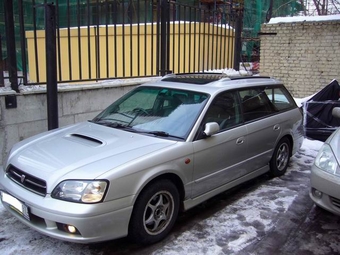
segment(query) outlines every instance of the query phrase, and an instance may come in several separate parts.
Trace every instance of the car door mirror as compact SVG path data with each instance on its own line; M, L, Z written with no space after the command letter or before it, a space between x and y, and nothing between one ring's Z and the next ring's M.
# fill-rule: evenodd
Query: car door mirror
M205 130L203 132L206 137L209 137L217 133L220 129L219 125L217 124L219 123L214 122L210 122L205 124Z
M340 118L340 107L334 107L332 111L332 115L337 118Z

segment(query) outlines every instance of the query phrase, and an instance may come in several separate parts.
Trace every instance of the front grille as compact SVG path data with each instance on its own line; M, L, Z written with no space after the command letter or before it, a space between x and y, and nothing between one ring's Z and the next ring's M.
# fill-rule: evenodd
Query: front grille
M335 197L330 197L332 204L337 207L340 208L340 199L334 198Z
M11 165L7 168L6 174L11 180L15 182L19 185L39 195L44 196L46 195L46 183L45 181L26 173L15 167Z

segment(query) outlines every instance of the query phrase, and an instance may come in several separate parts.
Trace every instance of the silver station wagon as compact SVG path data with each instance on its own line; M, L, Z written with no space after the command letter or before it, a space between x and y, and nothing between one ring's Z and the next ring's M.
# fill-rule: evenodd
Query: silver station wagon
M303 140L302 113L282 83L269 77L228 77L222 74L202 74L171 74L156 82L139 86L119 99L92 120L40 134L20 142L13 147L0 173L1 200L5 208L23 223L44 234L63 240L82 243L98 242L128 236L136 243L149 244L161 240L171 231L179 212L187 210L218 194L267 172L274 177L285 173L291 156L300 148Z

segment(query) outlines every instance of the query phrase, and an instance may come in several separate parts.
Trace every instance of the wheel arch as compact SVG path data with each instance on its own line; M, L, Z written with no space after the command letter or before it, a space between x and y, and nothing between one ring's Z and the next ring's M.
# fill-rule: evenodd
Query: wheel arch
M161 175L155 176L143 184L140 188L134 199L133 203L133 207L134 207L138 198L142 192L154 183L160 180L168 180L172 182L176 187L178 191L179 195L179 203L180 201L179 207L180 211L183 211L184 210L184 206L183 201L184 201L185 193L184 184L182 180L177 174L173 173L162 173Z
M287 134L283 136L277 141L277 142L274 148L276 148L276 147L281 141L282 140L286 138L287 138L290 144L289 143L290 147L289 155L291 158L292 154L293 148L294 143L293 138L291 134Z
M134 203L134 205L139 196L144 190L155 182L164 179L170 180L176 187L179 193L180 205L180 211L182 211L184 207L183 204L184 199L185 195L185 191L183 182L181 178L177 175L173 173L163 173L163 174L156 176L152 179L151 179L146 183L145 183L136 196Z
M284 137L288 138L288 139L290 143L290 156L291 158L292 154L294 144L293 137L291 135L287 135Z
M158 241L163 239L171 230L178 216L178 212L182 210L183 206L184 191L184 187L180 177L175 174L170 173L166 173L156 177L145 184L138 194L136 196L133 206L132 214L129 220L128 227L128 237L132 240L138 243L143 244L151 244ZM158 237L155 236L156 240L150 236L146 236L140 232L136 232L135 230L140 228L141 225L138 222L139 216L138 215L140 211L135 209L140 209L141 204L138 202L139 198L145 201L145 195L146 194L150 193L150 187L152 191L152 184L159 182L163 181L164 185L166 180L166 182L171 183L175 186L178 192L178 206L175 210L175 218L171 219L172 223L169 223L170 228L166 227L161 233L159 233ZM159 183L157 187L164 187ZM171 189L175 188L172 185ZM145 193L144 195L143 191L147 192Z
M273 153L269 162L269 175L272 177L278 177L286 173L286 171L288 167L290 158L292 155L292 138L288 135L282 137L281 138L277 143L274 148Z

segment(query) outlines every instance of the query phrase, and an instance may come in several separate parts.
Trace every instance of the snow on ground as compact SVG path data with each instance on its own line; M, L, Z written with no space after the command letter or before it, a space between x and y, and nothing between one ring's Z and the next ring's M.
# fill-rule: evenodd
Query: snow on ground
M207 219L197 224L200 226L204 226L204 230L202 227L195 227L185 232L174 241L152 254L160 254L166 255L185 254L189 255L202 254L237 254L245 247L261 236L275 226L276 221L278 214L286 212L299 192L290 189L285 184L285 180L278 178L274 178L274 184L269 182L264 183L254 191L241 198L234 203L226 207ZM287 175L294 171L300 171L301 165L311 164L317 152L323 143L318 141L313 141L305 139L299 153L292 157L290 166ZM308 183L302 183L301 187L308 189ZM222 240L225 238L229 240Z
M222 254L226 252L233 255L262 236L274 226L278 215L286 212L289 207L293 202L299 191L288 188L285 178L276 178L265 182L253 191L246 194L239 199L226 206L209 217L205 219L197 221L192 227L188 226L186 230L173 238L163 246L153 251L153 254L169 255L182 254L192 255L201 254ZM27 254L42 254L46 255L69 254L71 255L76 254L88 255L93 254L103 254L103 251L96 251L88 245L76 244L61 241L42 235L26 226L13 217L0 204L0 250L2 255ZM313 141L305 139L299 152L292 157L289 169L286 174L287 177L295 172L304 172L309 171L310 167L317 152L323 143L318 141ZM308 183L300 183L300 187L304 189L308 189ZM303 168L300 166L308 166Z
M199 224L205 226L202 235L202 228L194 228L185 232L172 243L167 245L159 251L153 254L201 254L203 250L207 254L223 254L223 250L226 248L234 253L238 252L248 245L258 236L259 228L265 232L271 229L275 225L271 217L266 217L265 211L269 211L275 215L286 211L295 197L295 194L291 193L289 189L284 187L275 187L264 185L260 188L244 197L231 206L228 206L203 222ZM218 240L225 236L233 237L230 241ZM275 194L276 199L272 200L270 196L267 197L268 193ZM215 244L221 243L219 242L227 243L227 247Z

